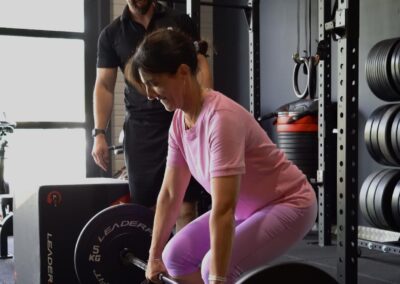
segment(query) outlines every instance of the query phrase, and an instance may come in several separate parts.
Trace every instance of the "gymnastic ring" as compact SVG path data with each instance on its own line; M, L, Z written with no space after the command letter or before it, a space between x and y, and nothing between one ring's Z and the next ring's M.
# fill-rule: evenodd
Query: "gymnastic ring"
M309 88L311 80L311 71L309 59L304 57L300 57L298 61L294 66L293 71L293 90L296 96L300 99L304 99L309 93ZM299 76L299 72L300 68L303 64L306 69L307 73L307 84L303 91L301 92L300 93L299 84L298 78Z

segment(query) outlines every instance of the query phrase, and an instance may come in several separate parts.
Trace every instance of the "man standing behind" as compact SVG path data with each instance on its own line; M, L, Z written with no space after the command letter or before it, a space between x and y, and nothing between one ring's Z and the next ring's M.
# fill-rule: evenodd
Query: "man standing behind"
M118 68L123 72L126 64L135 51L137 46L146 34L163 27L170 27L179 29L191 36L195 42L199 40L199 35L194 24L186 14L182 14L163 6L155 0L128 0L121 16L117 18L101 32L98 42L97 65L97 74L94 91L94 119L95 127L93 131L94 143L92 151L92 155L96 164L106 171L110 162L110 157L105 132L112 113L115 86ZM124 89L126 113L124 125L124 153L128 174L130 193L133 202L149 207L154 207L161 185L165 168L168 140L168 131L173 113L167 112L158 100L148 100L140 86L133 86L125 80L125 91ZM196 202L199 198L202 187L192 178L181 210L177 225L178 230L196 217ZM204 88L211 87L211 77L208 64L205 56L198 53L199 69L198 77Z

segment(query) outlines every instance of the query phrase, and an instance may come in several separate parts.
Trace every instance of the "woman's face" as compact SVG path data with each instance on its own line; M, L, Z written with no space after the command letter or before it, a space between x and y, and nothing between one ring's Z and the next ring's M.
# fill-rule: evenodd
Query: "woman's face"
M141 80L145 87L146 92L148 100L159 100L163 105L167 111L173 111L177 109L182 107L183 103L183 88L184 82L178 73L174 74L169 74L165 73L159 74L146 73L139 69Z

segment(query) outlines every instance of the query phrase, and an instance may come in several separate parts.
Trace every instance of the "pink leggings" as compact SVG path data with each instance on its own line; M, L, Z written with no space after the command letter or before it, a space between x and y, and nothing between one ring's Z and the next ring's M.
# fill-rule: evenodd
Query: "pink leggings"
M296 208L281 204L279 205L270 205L256 212L244 221L236 221L236 227L229 271L227 276L228 280L227 283L234 283L243 273L265 264L283 254L291 247L303 238L309 232L316 220L317 210L317 203L307 208ZM172 277L185 275L194 272L201 267L201 272L204 283L208 283L209 265L210 260L209 211L186 226L169 241L163 253L163 259L169 273Z

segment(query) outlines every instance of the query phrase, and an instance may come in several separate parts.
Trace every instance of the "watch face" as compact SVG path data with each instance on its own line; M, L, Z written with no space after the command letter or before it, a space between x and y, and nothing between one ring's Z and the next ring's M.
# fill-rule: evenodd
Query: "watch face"
M105 134L105 130L101 129L93 129L92 132L92 136L95 137L99 134Z

